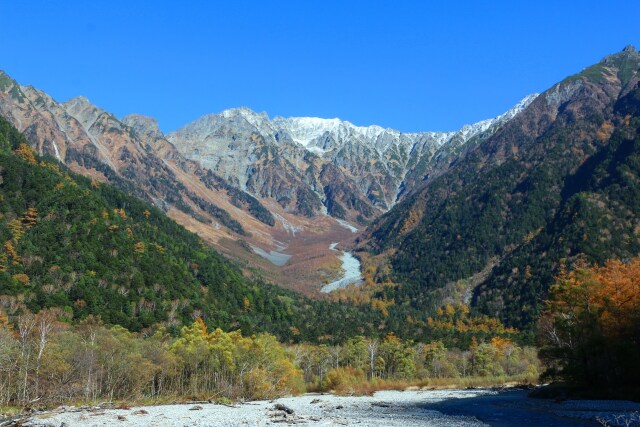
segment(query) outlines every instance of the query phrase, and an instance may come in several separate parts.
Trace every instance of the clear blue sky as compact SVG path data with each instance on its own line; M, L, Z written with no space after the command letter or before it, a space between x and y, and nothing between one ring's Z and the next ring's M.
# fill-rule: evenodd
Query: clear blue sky
M0 67L22 84L32 84L61 101L80 95L120 117L133 112L156 117L164 131L172 131L204 114L244 105L270 115L338 117L360 125L377 124L405 131L448 130L502 113L527 94L544 89L630 43L640 47L640 1L546 1L351 1L347 0L249 1L36 1L0 0Z

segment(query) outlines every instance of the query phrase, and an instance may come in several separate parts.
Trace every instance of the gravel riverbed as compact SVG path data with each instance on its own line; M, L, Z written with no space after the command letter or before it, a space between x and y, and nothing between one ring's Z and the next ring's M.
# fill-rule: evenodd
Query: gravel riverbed
M516 390L501 392L485 389L469 390L381 391L371 396L338 396L327 394L314 394L230 405L211 404L205 403L149 406L126 409L82 408L62 407L57 410L35 415L21 425L34 427L127 426L180 426L255 426L290 425L328 426L375 426L402 427L425 426L509 426L513 425L572 426L601 425L596 418L605 418L612 425L626 425L618 422L638 415L640 405L632 402L580 401L559 402L526 398L526 391Z

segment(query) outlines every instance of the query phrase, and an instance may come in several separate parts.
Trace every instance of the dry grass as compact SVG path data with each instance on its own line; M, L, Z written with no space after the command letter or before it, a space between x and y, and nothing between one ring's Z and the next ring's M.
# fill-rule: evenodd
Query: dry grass
M11 417L19 414L22 413L22 408L17 406L12 406L0 405L0 419L3 417Z
M310 387L307 391L330 391L340 395L371 395L377 391L388 390L395 390L399 391L410 390L458 389L473 388L506 387L511 387L521 385L529 385L538 383L538 377L534 375L517 375L519 376L477 377L447 378L431 378L420 380L393 380L377 379L355 384L350 384L346 387L342 387L335 390L327 390L320 387Z

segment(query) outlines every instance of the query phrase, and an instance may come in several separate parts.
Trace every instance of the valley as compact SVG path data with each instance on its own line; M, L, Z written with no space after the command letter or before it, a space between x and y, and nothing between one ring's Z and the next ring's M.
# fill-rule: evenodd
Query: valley
M273 118L243 107L207 115L165 135L155 119L136 114L118 118L81 96L60 103L44 92L0 73L0 334L0 403L121 400L165 402L178 396L222 402L276 398L309 390L345 394L368 394L378 390L446 386L469 387L561 380L587 395L637 396L637 330L640 302L640 53L631 45L538 94L529 95L504 114L449 132L406 133L377 126L362 127L343 120L307 117ZM443 409L460 412L459 406L444 404Z
M0 112L24 134L40 155L50 155L76 172L116 186L159 207L175 220L242 265L248 275L258 274L271 282L314 298L325 298L324 286L342 280L342 253L329 248L336 241L344 248L351 248L361 231L413 191L426 176L433 177L445 172L462 152L468 140L472 146L489 137L535 99L535 95L526 97L512 109L496 118L469 125L456 132L428 132L407 134L377 126L361 127L336 119L270 117L243 107L203 117L165 136L154 119L136 114L119 119L80 96L60 104L44 92L31 86L22 86L3 73L0 77ZM347 283L357 279L357 259L352 256L347 259Z
M405 133L376 126L361 127L344 120L307 117L275 118L242 107L204 116L165 135L153 118L133 114L120 119L80 97L61 103L33 86L22 86L4 73L0 79L0 112L25 135L38 154L52 156L76 172L113 185L160 208L170 216L240 265L246 276L265 280L317 299L327 299L327 291L367 277L355 271L364 260L369 280L362 291L375 296L382 284L400 284L385 299L410 301L411 308L420 311L428 304L432 313L454 287L467 296L453 300L470 303L486 314L498 315L510 325L528 328L538 313L540 297L545 293L556 267L533 268L541 260L530 260L510 267L513 272L529 269L534 284L523 294L510 290L496 298L493 289L502 286L503 278L519 281L505 270L514 257L545 240L533 253L555 251L559 246L548 243L550 225L563 220L557 216L570 191L569 185L582 164L606 148L609 138L627 138L618 132L623 118L620 101L631 96L638 77L639 54L631 46L540 94L531 94L502 115L448 132ZM636 234L614 250L618 256L636 253ZM568 248L571 260L580 252ZM331 244L338 243L341 251L332 250ZM607 259L600 254L594 261Z

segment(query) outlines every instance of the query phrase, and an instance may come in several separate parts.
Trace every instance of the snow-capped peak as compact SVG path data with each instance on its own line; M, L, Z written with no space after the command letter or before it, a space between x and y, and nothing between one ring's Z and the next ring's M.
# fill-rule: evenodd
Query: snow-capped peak
M338 118L298 117L283 118L279 116L272 119L264 112L258 113L246 107L233 108L225 110L220 113L204 116L181 129L180 131L192 134L208 134L226 123L236 122L234 126L250 127L246 130L256 131L274 141L289 140L302 146L307 150L323 157L329 153L336 153L339 148L347 144L366 146L374 150L381 156L393 147L402 146L411 151L416 144L440 147L453 141L457 144L463 143L497 125L505 123L527 107L539 94L530 94L502 115L465 126L455 132L433 132L403 133L397 130L374 125L370 126L358 126Z
M322 136L327 132L335 132L343 122L339 118L327 119L313 117L292 117L290 118L276 117L273 122L280 127L286 129L294 141L308 148L313 140Z
M535 93L527 96L506 112L494 118L483 120L473 124L464 125L459 131L451 134L451 136L460 135L465 141L476 135L483 133L496 124L501 124L510 120L523 110L536 99L539 94Z
M316 144L318 139L328 134L338 140L345 140L352 137L373 141L381 135L385 133L400 135L399 131L391 129L386 129L376 125L368 126L356 126L350 122L341 120L337 118L327 119L312 117L292 117L288 118L276 117L273 121L278 127L287 131L295 142L303 146L312 151L318 152L319 148Z
M218 115L225 119L232 119L236 117L241 117L253 126L259 128L263 126L267 122L269 122L269 118L266 112L258 113L246 107L239 107L225 110Z

